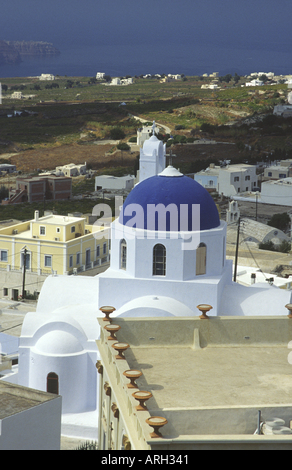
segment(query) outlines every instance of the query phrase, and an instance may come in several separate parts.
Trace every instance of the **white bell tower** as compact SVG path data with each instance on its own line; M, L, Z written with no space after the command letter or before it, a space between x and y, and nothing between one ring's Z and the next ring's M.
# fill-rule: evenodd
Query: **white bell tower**
M153 130L152 135L149 139L145 141L143 147L140 151L139 168L139 182L140 182L152 176L154 176L160 173L165 169L166 161L166 144L165 144L155 136L155 131L156 125L154 120L152 128Z

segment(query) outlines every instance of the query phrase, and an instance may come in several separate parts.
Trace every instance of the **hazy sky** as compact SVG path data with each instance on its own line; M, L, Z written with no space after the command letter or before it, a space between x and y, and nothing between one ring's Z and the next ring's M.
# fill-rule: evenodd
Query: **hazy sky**
M84 45L94 42L101 44L148 44L153 47L168 43L194 44L198 43L228 45L233 44L237 47L270 50L290 50L291 40L292 0L286 0L144 0L1 0L0 13L0 39L13 40L41 40L51 42L58 47L80 44Z

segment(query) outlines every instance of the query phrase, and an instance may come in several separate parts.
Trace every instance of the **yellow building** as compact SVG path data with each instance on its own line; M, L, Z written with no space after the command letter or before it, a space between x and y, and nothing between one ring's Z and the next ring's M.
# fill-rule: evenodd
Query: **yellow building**
M75 274L100 265L109 261L108 229L91 225L87 225L84 217L63 216L51 214L39 217L39 212L35 211L35 219L0 229L0 271L11 274L16 272L21 273L25 262L27 274L33 273L40 276L52 274ZM7 284L7 274L5 280L0 281L0 292L2 287L2 295L9 295L8 288L13 286ZM12 292L12 297L16 299L16 295ZM11 281L15 284L15 280Z

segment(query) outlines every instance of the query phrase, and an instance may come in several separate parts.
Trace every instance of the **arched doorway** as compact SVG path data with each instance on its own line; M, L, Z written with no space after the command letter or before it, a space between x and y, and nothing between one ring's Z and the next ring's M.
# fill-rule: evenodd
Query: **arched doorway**
M53 372L52 372L47 375L47 391L48 393L59 394L59 380L58 375Z

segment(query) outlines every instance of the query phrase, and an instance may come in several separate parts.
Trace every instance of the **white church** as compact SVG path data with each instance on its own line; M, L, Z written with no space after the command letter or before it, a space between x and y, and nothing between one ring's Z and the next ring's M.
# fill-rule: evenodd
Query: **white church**
M233 316L286 315L285 305L290 302L291 293L273 286L259 283L246 287L232 282L232 262L226 259L226 222L220 221L216 205L207 191L198 183L171 166L166 167L166 148L156 136L153 129L153 135L145 142L140 154L139 182L130 193L123 205L120 215L111 225L111 262L108 270L94 277L70 276L51 276L47 278L41 291L36 312L26 314L20 338L18 384L59 394L62 398L62 434L93 439L97 439L98 413L98 376L96 365L99 356L96 341L99 337L99 326L96 317L103 317L100 307L108 305L117 308L111 316L138 317L177 316L200 316L197 306L205 303L212 306L209 316Z

